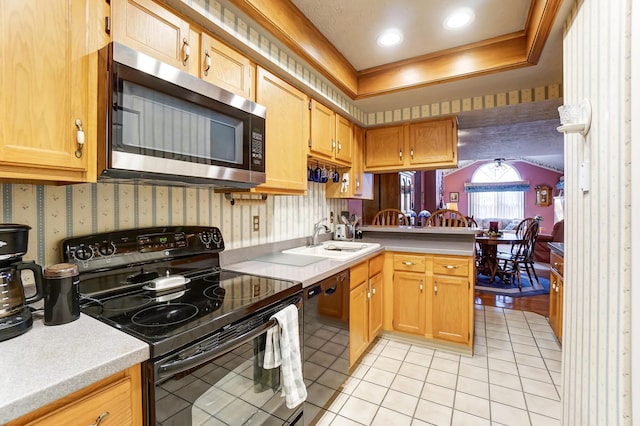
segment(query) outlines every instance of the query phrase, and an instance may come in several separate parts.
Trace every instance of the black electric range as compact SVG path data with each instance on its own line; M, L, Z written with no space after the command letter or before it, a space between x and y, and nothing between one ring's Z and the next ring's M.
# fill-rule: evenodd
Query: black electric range
M81 311L149 343L152 358L157 358L201 339L215 331L247 318L265 308L300 292L302 288L301 283L224 270L219 267L219 253L225 249L220 229L213 227L182 226L147 228L111 232L67 239L61 244L65 261L79 265L80 278Z

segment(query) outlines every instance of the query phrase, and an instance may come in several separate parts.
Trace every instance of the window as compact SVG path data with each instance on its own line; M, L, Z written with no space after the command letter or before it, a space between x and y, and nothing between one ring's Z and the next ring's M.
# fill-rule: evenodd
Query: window
M471 183L465 184L465 191L468 192L469 214L476 218L524 218L524 192L530 188L528 182L522 181L517 170L510 165L499 162L486 164L479 167L472 176Z

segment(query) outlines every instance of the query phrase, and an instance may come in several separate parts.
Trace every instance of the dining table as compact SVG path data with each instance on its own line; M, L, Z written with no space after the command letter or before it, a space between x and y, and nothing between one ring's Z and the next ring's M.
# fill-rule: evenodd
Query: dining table
M500 268L497 257L499 245L512 245L522 242L522 237L514 233L503 233L499 235L490 236L485 233L475 235L475 239L480 247L479 250L480 254L476 272L489 276L489 281L490 283L494 281L496 276L502 277Z

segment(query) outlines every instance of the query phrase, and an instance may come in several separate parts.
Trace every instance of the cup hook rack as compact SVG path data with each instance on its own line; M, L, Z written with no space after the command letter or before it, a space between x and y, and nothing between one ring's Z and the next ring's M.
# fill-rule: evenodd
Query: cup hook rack
M232 206L236 204L236 202L243 203L264 203L267 199L267 194L254 194L258 197L253 197L249 196L247 197L237 196L240 194L226 193L225 192L224 196L227 201L229 201Z

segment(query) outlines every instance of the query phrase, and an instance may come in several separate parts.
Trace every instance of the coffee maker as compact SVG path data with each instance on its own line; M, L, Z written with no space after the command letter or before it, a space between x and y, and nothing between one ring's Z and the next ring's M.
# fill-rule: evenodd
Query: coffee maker
M33 321L30 308L26 305L42 299L43 295L43 287L42 268L33 262L22 262L22 256L27 252L29 226L16 224L0 224L0 341L6 340L22 334L31 329ZM29 269L33 274L36 286L36 294L26 298L22 281L22 272Z

